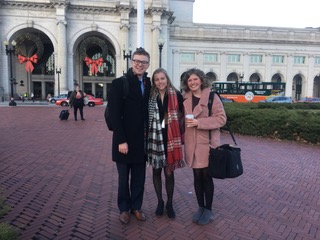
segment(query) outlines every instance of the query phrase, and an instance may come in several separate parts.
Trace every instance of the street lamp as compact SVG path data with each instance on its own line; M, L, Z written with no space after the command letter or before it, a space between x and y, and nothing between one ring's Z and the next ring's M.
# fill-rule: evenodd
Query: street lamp
M58 75L58 96L60 96L60 80L61 68L60 66L59 71L56 67L56 72Z
M4 44L6 48L6 55L9 56L10 71L10 75L11 93L11 104L16 105L16 103L14 101L13 85L17 83L13 77L13 67L12 56L16 55L15 54L16 41L14 40L11 42L12 48L13 49L9 48L9 43L8 41L4 41Z
M240 82L242 83L242 81L244 77L244 73L239 73Z
M165 41L161 36L158 40L159 52L159 65L160 69L162 64L160 63L162 62L161 55L163 47L165 43Z
M127 67L127 72L129 68L129 59L131 59L132 51L131 44L129 47L129 51L130 52L126 53L125 45L124 44L123 55L125 61L126 59Z

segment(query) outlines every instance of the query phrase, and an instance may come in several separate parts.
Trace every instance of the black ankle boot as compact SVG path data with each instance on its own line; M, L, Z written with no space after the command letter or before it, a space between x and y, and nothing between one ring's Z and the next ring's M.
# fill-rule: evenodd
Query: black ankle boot
M158 202L158 204L155 214L158 216L162 216L163 215L164 207L164 201L162 200Z
M172 203L168 204L167 202L166 206L167 214L169 218L175 218L175 212L174 212Z

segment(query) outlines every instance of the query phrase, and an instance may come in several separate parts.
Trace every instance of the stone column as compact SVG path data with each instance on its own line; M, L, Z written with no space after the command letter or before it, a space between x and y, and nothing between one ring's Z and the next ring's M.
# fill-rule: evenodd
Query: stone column
M149 70L151 74L155 69L159 68L160 64L159 59L160 56L158 55L160 54L159 51L158 40L160 37L161 27L157 24L152 27L152 40L151 44L152 48L152 52L150 53L151 57L151 61Z
M174 86L178 89L180 89L180 77L182 73L183 70L184 72L184 69L180 69L179 67L173 67L172 70L172 77L171 79ZM180 54L180 51L178 50L173 49L172 52L172 66L180 66L179 58Z
M242 56L243 56L243 69L239 69L238 75L241 74L243 74L243 77L242 82L249 82L250 74L249 76L250 72L250 53L248 52L244 52ZM239 80L240 82L240 79Z
M116 74L125 73L127 69L127 61L128 60L124 59L123 52L124 49L128 55L129 53L129 48L131 47L133 51L133 47L131 41L130 43L129 32L130 28L129 19L129 10L125 8L124 7L121 11L121 12L120 33L121 37L119 41L120 47L120 52L117 59L117 63L121 63L122 64L118 64ZM128 63L128 68L130 68L130 59L129 59Z
M226 74L227 68L227 54L226 52L222 52L220 55L221 62L220 75L220 80L224 82L225 81L227 81L227 72Z
M56 69L60 69L61 67L60 82L60 93L66 92L68 88L67 85L67 68L68 70L67 61L67 56L68 50L66 36L67 35L66 30L67 23L65 15L66 15L66 7L64 6L57 6L56 11L57 26L56 30L57 34L57 56L55 64ZM58 76L56 73L55 78L55 91L57 94L58 90Z
M41 81L41 91L42 95L41 93L41 99L46 99L47 95L46 97L46 91L45 93L46 87L45 89L46 85L46 82L45 81Z
M308 74L307 78L305 82L307 84L303 84L302 89L302 96L300 97L308 97L313 96L314 88L313 90L314 85L315 71L314 67L315 63L315 60L314 55L309 55L307 60L308 62Z
M271 69L272 57L270 53L267 53L265 56L266 60L265 61L265 79L262 81L271 82L272 77L271 74Z
M286 79L286 83L285 96L290 97L292 97L295 101L292 89L293 81L293 57L290 53L290 55L287 55L287 68Z

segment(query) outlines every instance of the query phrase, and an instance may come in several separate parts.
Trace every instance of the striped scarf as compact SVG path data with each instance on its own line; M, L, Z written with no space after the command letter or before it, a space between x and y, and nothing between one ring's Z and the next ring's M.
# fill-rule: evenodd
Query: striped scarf
M168 96L168 122L167 137L168 141L167 146L167 159L166 159L163 141L162 130L159 111L157 103L157 99L158 95L151 97L149 103L149 125L148 148L148 162L155 168L161 168L168 165L168 170L171 171L184 166L182 150L181 136L178 117L179 107L176 93L174 89L169 88L167 92Z

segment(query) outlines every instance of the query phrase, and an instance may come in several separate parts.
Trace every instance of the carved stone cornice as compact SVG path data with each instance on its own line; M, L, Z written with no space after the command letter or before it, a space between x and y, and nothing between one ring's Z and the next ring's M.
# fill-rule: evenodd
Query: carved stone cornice
M115 5L111 7L109 6L103 7L105 6L95 6L81 5L71 4L69 0L52 0L48 3L29 2L11 1L7 0L3 0L1 1L0 2L0 7L3 8L11 9L28 10L40 11L47 10L53 10L58 7L63 7L67 8L69 12L87 13L92 14L120 13L120 10L127 10L131 12L133 11L133 7L126 5Z
M127 24L125 23L120 25L120 29L122 29L126 28L128 31L130 28L130 24Z
M173 13L172 11L168 11L164 8L160 7L151 7L149 8L145 11L145 14L150 16L151 14L151 16L155 14L161 15L163 17L168 19L170 25L175 19L175 17L173 17Z
M120 5L116 5L116 9L119 11L129 11L130 12L134 10L134 8L132 6L128 5L124 5L118 4Z
M68 7L70 5L70 1L66 0L53 0L49 1L53 4L54 4L55 7Z
M320 45L320 33L319 29L307 29L309 28L302 29L278 28L247 26L224 25L212 24L194 24L190 26L177 25L170 28L170 34L173 39L178 40L189 41L214 42L227 41L247 43L253 42L258 43L281 44L316 45ZM314 36L311 39L310 35Z
M165 8L159 7L150 7L146 10L146 14L149 15L158 14L162 15L166 10Z
M56 21L56 25L63 24L61 25L67 26L67 21L62 19Z
M1 8L15 9L19 9L38 10L42 10L53 9L55 8L55 4L51 2L50 3L46 3L28 2L10 1L0 1L0 4Z
M162 29L161 26L157 25L152 25L151 31L158 30L161 32Z
M74 5L70 5L69 8L69 12L85 13L94 14L98 14L115 13L120 11L115 7L106 7L90 6Z

